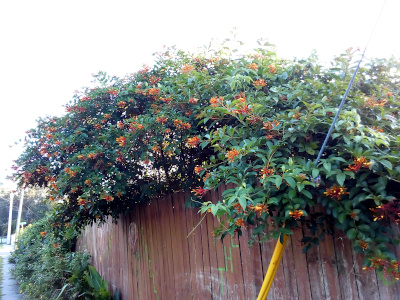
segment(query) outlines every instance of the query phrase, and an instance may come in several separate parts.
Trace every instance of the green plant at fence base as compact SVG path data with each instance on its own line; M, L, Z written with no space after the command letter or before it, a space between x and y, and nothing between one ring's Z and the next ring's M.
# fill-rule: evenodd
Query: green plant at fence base
M27 227L17 241L16 248L11 257L11 262L15 263L13 274L20 284L20 288L27 299L111 299L111 293L107 290L108 286L106 281L99 279L99 275L95 269L88 263L89 256L87 253L73 252L71 251L75 241L76 235L67 238L60 233L58 237L50 233L52 227L47 218L45 218ZM100 283L100 289L94 284L95 283Z
M305 222L311 234L303 239L305 250L318 243L334 224L352 240L356 251L365 255L365 266L384 271L397 260L388 247L398 240L392 233L390 222L397 224L399 220L400 177L399 96L399 62L394 59L375 59L365 63L359 72L352 90L336 124L335 129L319 163L313 165L352 74L356 52L350 49L333 60L331 66L320 65L315 54L304 60L284 60L277 57L269 44L260 42L259 47L249 54L238 55L236 49L230 50L227 42L217 49L209 47L203 52L192 54L170 48L156 55L155 64L123 78L111 77L102 72L94 76L98 87L77 93L69 105L65 116L40 119L37 128L28 131L26 147L16 164L16 176L21 186L40 186L49 188L48 200L57 202L52 221L55 228L62 229L68 224L67 233L97 220L102 221L108 216L114 217L133 209L136 203L153 199L171 192L188 189L193 191L193 204L201 204L201 213L211 213L221 220L221 226L215 230L217 235L241 233L245 226L252 227L253 237L261 236L261 241L284 234L288 234ZM225 191L217 203L207 202L207 192L223 183L229 183L235 186ZM313 208L318 202L324 207L324 212L315 212ZM395 277L399 276L398 269L387 274ZM389 263L374 264L375 259Z

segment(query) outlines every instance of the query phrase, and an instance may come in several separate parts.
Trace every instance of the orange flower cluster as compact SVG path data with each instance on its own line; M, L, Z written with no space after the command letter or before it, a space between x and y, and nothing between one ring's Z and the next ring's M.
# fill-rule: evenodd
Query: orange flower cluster
M111 115L110 114L106 114L105 113L104 118L109 119L107 118L111 118Z
M258 69L258 65L255 63L253 63L249 65L248 64L247 68L250 69L257 71Z
M276 129L280 124L281 123L276 120L271 121L273 122L267 121L268 122L263 122L263 129L269 130L269 131L273 129Z
M255 206L251 205L249 205L248 208L250 210L252 210L256 212L268 212L269 210L266 204L259 204Z
M244 220L241 218L237 218L235 222L236 225L240 227L244 227Z
M78 205L85 205L88 201L82 198L79 198L77 201Z
M375 208L370 208L370 209L373 213L374 217L374 221L385 219L385 218L395 222L397 225L400 221L400 207L399 209L400 204L399 201L394 198L392 200L387 203L383 204L380 205Z
M229 162L233 162L236 156L238 156L240 153L241 152L234 149L229 151L228 151L226 155L226 158L227 156Z
M267 177L268 177L274 173L274 170L273 169L269 169L266 167L265 167L259 171L259 176L263 177L265 175Z
M104 199L108 202L106 203L113 201L114 199L111 195L105 194L102 196L102 199Z
M149 72L150 71L150 67L144 64L142 67L142 70L138 71L139 76L140 75L143 75Z
M89 180L85 180L85 184L87 185L91 185L91 180L87 179Z
M371 270L378 269L382 270L382 271L384 275L387 280L391 278L395 280L399 280L400 279L400 275L399 268L400 262L394 261L390 261L386 259L378 258L374 258L370 259L371 263L372 263L372 267L363 267L363 270Z
M118 107L122 109L126 107L126 102L124 101L119 101L117 105L118 105Z
M193 97L194 98L190 98L189 101L189 103L194 104L196 104L198 101L198 99Z
M100 124L94 124L94 128L97 130L100 130L102 127L102 125Z
M193 193L200 198L202 198L204 195L209 189L205 189L201 187L197 187L197 188L192 190L191 192Z
M174 121L174 125L179 129L188 129L192 126L190 124L186 122L184 124L183 121L179 119L175 119Z
M150 76L149 78L149 82L151 85L155 85L162 80L161 79L160 77Z
M156 145L151 148L154 153L156 153L160 152L160 147Z
M369 245L369 243L363 240L358 240L357 242L359 245L363 250L363 251L368 249Z
M123 129L124 127L124 123L120 121L117 122L117 126L119 129Z
M150 88L148 91L148 95L158 95L160 91L159 89L155 88Z
M119 145L119 146L124 147L126 143L126 138L122 136L118 138L116 138L116 140Z
M47 232L40 232L40 234L42 237L46 236Z
M302 113L300 112L295 114L291 117L294 119L299 120L301 117Z
M95 159L96 158L98 154L96 153L89 153L88 156L89 159Z
M261 118L257 116L248 116L246 119L249 123L250 124L252 125L262 120L261 119Z
M191 147L197 147L200 142L200 138L197 136L193 136L195 137L188 138L186 142L187 145Z
M209 102L210 102L210 103L212 107L216 107L223 104L224 97L212 97Z
M162 117L156 117L156 122L159 123L163 124L163 125L167 122L168 118Z
M84 155L81 154L76 157L80 160L85 160L86 159Z
M181 72L184 74L186 74L192 71L194 67L193 66L189 64L185 64L181 69Z
M83 102L91 100L92 99L86 96L83 97L79 100L82 102Z
M206 173L204 177L203 178L203 182L205 182L209 177L210 179L211 174L210 173Z
M107 90L107 93L114 96L118 94L120 92L118 90L114 89L111 89Z
M353 160L353 164L347 166L349 167L344 170L355 172L353 173L357 173L362 167L364 168L368 168L371 166L372 162L368 162L366 158L364 157L357 157Z
M194 169L197 174L198 174L203 170L205 169L200 166L196 166Z
M289 214L289 216L295 219L295 220L299 220L303 215L304 217L304 212L301 210L293 210L295 211L290 211Z
M348 190L344 187L341 187L337 185L335 185L331 187L332 188L326 190L326 192L324 192L325 195L331 197L331 198L336 200L340 200L341 196L348 194L350 194L345 190Z
M384 132L383 129L378 126L375 127L375 126L371 127L370 129L375 131L378 132L383 133Z
M242 206L238 203L237 203L233 205L233 207L237 212L238 213L242 213L243 211L243 210Z
M253 82L254 86L259 87L259 88L263 87L267 85L265 82L265 80L260 78L261 79L259 79L255 81L254 80L254 84Z
M131 132L136 133L138 129L139 130L140 130L144 128L145 127L141 124L135 121L129 124L129 132Z
M235 96L235 99L238 100L239 103L234 107L236 108L232 110L232 113L242 114L246 114L252 111L252 108L249 108L246 104L246 99L242 92L240 95Z
M268 65L269 69L269 72L273 74L276 73L276 67L272 65Z
M387 102L387 100L386 99L382 99L374 100L374 96L371 98L366 98L366 105L374 107L380 107L384 106Z
M172 98L170 97L162 98L162 97L159 99L165 103L168 103L172 101Z

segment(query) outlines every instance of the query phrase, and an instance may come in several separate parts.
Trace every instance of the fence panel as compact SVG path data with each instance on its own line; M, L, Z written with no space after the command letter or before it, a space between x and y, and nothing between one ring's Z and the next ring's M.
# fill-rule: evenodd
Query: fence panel
M272 240L262 244L255 242L252 247L247 246L251 233L251 227L245 229L240 237L226 236L223 241L214 238L213 229L220 224L211 214L202 217L195 209L184 208L184 203L187 193L177 193L154 201L150 204L139 204L131 214L121 217L117 224L109 220L101 226L94 225L86 227L76 245L79 250L87 250L92 255L91 262L99 272L110 284L112 290L118 289L122 300L205 300L234 299L241 300L256 299L268 266L276 241ZM311 249L307 254L303 254L300 241L307 229L303 227L295 231L288 241L284 254L267 300L278 300L297 299L301 300L346 299L362 299L373 300L400 299L398 285L383 286L374 272L364 272L361 268L362 258L354 253L351 243L339 232L327 237L320 247ZM205 197L207 201L217 201L222 193L218 190ZM393 224L393 229L399 233L398 225Z

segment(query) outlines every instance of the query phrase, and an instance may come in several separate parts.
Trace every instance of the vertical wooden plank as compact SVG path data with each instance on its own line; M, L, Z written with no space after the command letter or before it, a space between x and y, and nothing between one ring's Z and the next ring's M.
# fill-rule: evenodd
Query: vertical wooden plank
M172 225L173 218L172 213L172 198L169 196L164 198L162 202L160 202L160 218L163 225L162 231L163 237L163 249L165 249L166 257L165 256L167 266L166 271L168 275L168 278L166 278L167 286L165 295L167 299L175 296L175 277L174 266L173 243L172 234L173 230Z
M167 290L170 283L168 267L169 263L165 245L165 238L169 238L171 234L165 235L165 227L167 227L162 216L162 212L160 209L165 200L163 197L162 199L158 199L153 202L152 212L151 217L154 223L153 228L153 233L156 239L155 247L156 260L154 265L155 269L155 276L157 276L159 286L157 291L160 299L166 299L168 294Z
M308 271L306 257L305 253L301 252L303 247L300 244L303 237L302 228L300 226L297 230L295 229L291 237L293 256L294 267L296 274L296 279L298 295L298 300L303 300L312 299L310 283L310 280L308 275Z
M255 258L252 256L252 252L248 244L248 234L247 229L242 229L242 234L239 238L240 248L242 263L243 277L245 281L245 294L247 299L256 299L258 294L257 289L255 285L255 274L256 272L254 268L254 263ZM262 273L260 271L261 275L262 278Z
M145 216L147 223L147 229L148 239L147 237L149 264L149 273L150 287L151 299L160 299L160 288L161 284L160 275L160 266L158 256L159 251L157 245L157 237L156 232L157 230L156 225L155 210L157 209L153 201L146 206L146 210Z
M206 295L206 299L214 299L213 296L212 273L211 256L215 254L210 250L210 246L209 244L211 232L209 232L208 228L208 224L210 217L207 212L203 220L200 225L201 229L201 234L202 251L203 257L202 257L204 277L204 288L203 290Z
M185 269L181 241L182 229L180 225L180 221L178 213L179 205L176 194L172 195L172 200L173 206L172 204L171 225L171 234L173 249L174 277L175 282L176 280L175 290L175 294L177 299L184 299L185 293L185 287L183 282L185 279L184 277Z
M326 299L324 276L321 264L321 260L319 251L319 247L312 246L308 251L306 255L307 259L308 272L310 281L311 293L313 299ZM308 228L304 228L304 234L307 236L312 236L312 235ZM319 208L317 208L315 212L314 209L311 209L311 213L317 212Z
M149 267L148 263L149 257L148 258L147 230L147 226L148 220L146 220L146 213L145 215L146 205L142 203L139 208L139 212L140 226L139 230L140 234L140 253L142 276L141 281L142 291L141 289L140 299L152 299L150 291L151 291L151 287L149 275Z
M340 285L338 275L336 258L334 244L333 240L332 235L325 235L324 241L320 241L320 252L323 274L324 274L325 292L327 298L336 299L342 299L342 295L340 291Z
M210 291L212 295L211 299L219 299L220 295L220 281L218 268L217 253L216 241L213 235L214 229L214 217L212 214L208 213L205 219L206 220L208 235L209 260L210 262ZM210 201L212 197L206 196L206 201Z
M185 210L187 225L187 230L186 234L189 247L191 271L192 292L194 300L199 300L207 298L207 293L204 284L205 284L203 262L202 235L201 227L199 223L202 217L198 212L198 208L187 208ZM185 199L190 195L185 192Z
M272 239L272 238L267 241L263 242L261 245L262 261L263 275L263 279L264 281L269 265L270 261L272 257L276 241L276 240ZM267 300L274 300L276 299L275 294L275 280L274 280L270 288L270 290L267 297ZM268 232L267 228L265 231Z
M192 299L192 283L190 279L191 269L189 253L189 247L187 238L187 230L185 210L184 206L185 198L185 194L182 192L176 193L177 197L174 199L174 204L176 207L177 216L175 218L179 227L179 237L178 241L182 250L182 255L181 259L183 263L183 270L181 282L184 299ZM176 204L175 203L177 199Z
M231 298L236 299L242 300L247 299L245 293L245 280L243 277L242 263L240 250L240 246L239 239L237 233L234 237L229 236L225 237L224 242L225 247L231 249L229 254L231 257L231 262L232 264L229 268L229 262L228 265L228 269L230 268L231 276L228 280L230 287L233 291L231 296L237 295L237 298Z
M224 255L223 244L219 237L217 238L213 238L213 243L216 255L217 260L215 266L218 272L219 281L215 282L218 289L218 299L223 299L227 298L226 291L227 293L227 280L225 268L225 259ZM218 190L211 192L211 196L214 204L219 200L220 195ZM213 226L212 230L220 225L216 217L212 217L213 222Z
M354 272L354 264L352 252L352 245L343 232L336 230L335 235L334 241L336 253L337 261L338 276L340 284L341 292L342 299L359 299L358 294L358 289Z
M287 243L283 254L281 263L283 267L285 282L286 288L289 295L289 299L298 299L298 294L294 261L293 254L293 248L292 241L291 237L288 237Z
M357 287L358 285L359 299L362 300L379 299L379 292L377 286L377 280L375 272L364 272L362 269L362 256L356 254L352 248L354 263L354 272L355 272Z

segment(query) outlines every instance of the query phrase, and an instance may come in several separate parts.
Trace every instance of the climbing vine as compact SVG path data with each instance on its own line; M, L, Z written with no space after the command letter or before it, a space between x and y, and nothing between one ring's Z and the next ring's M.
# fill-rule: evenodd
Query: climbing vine
M376 268L395 279L399 278L396 257L387 249L395 241L390 223L397 225L400 219L399 106L399 61L378 59L368 61L361 69L320 161L313 165L352 74L357 51L350 49L333 60L330 66L320 65L315 54L304 60L284 60L277 57L270 46L260 42L259 48L248 54L238 55L226 45L193 54L170 48L156 55L155 64L123 78L111 77L104 73L94 75L98 87L77 93L68 105L64 116L40 119L37 127L27 132L26 147L16 164L15 176L23 187L36 185L48 188L48 199L57 203L53 218L57 228L67 223L73 229L110 216L116 219L120 214L135 208L135 203L152 200L163 195L181 190L192 190L192 196L187 203L200 206L201 213L212 213L222 224L215 232L222 236L239 233L247 227L251 227L253 236L261 236L261 241L284 234L289 234L303 222L307 222L315 236L304 238L305 251L321 239L319 227L325 232L329 222L333 223L353 241L356 251L365 253L367 268ZM207 202L207 192L223 184L232 184L232 188L226 189L217 203ZM324 209L324 213L315 214L314 207L319 203Z

